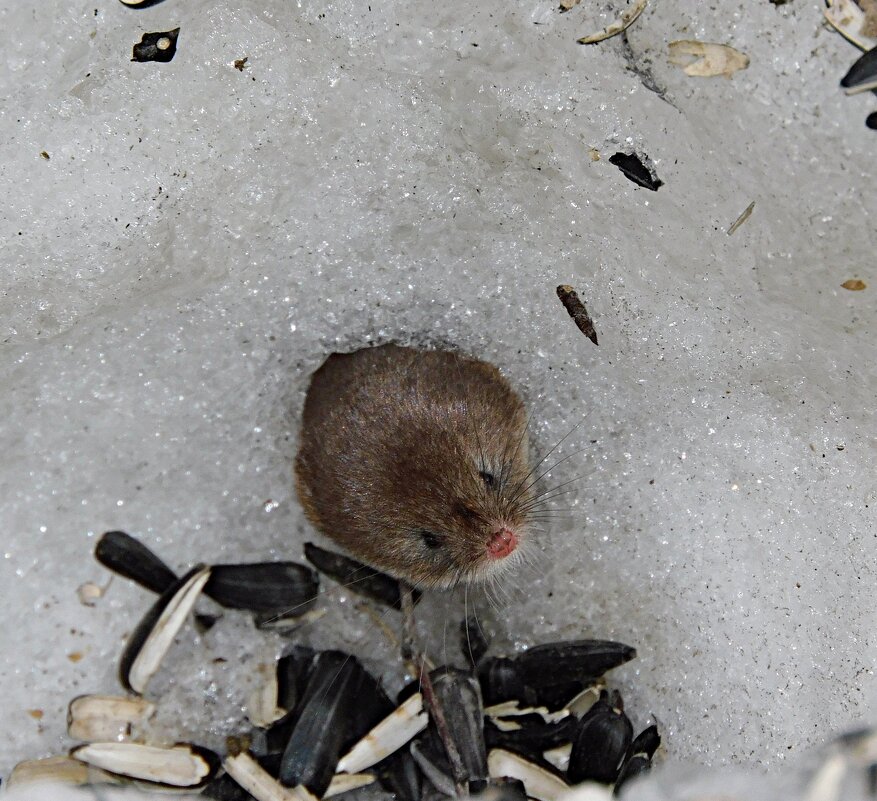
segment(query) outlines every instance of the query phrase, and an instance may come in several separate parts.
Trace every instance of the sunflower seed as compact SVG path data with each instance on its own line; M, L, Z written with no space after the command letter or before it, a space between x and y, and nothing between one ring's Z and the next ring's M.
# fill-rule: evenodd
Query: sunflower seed
M210 576L210 568L197 566L169 587L153 605L130 636L121 657L120 668L120 678L124 688L141 695L160 664Z
M220 760L214 753L194 745L184 744L167 747L152 746L134 743L106 742L89 744L75 748L71 752L71 756L78 760L118 775L174 787L198 787L207 783L218 770Z
M399 582L395 579L362 563L341 554L321 548L311 543L304 543L305 558L319 571L351 591L387 606L401 610L401 598ZM415 604L422 594L415 591L414 596Z
M338 772L357 773L371 767L396 751L425 729L428 723L428 716L423 707L423 699L421 693L415 693L400 706L369 731L361 740L342 757L337 766Z
M116 573L134 581L150 591L161 594L178 579L176 574L150 550L139 541L122 531L110 531L102 535L95 548L94 555L99 562Z
M318 590L318 578L312 569L293 562L264 562L266 563L212 565L210 579L204 589L205 594L226 608L263 612L290 612L294 610L300 614L315 604Z
M155 705L143 699L118 696L96 695L84 695L74 698L70 703L68 709L68 735L73 739L86 741L119 740L130 735L132 725L147 720L155 711Z
M586 781L612 783L617 779L623 761L628 752L632 739L632 725L623 710L620 696L616 693L611 695L604 692L600 699L581 720L573 745L567 774L570 781L575 784Z
M491 779L510 778L520 780L524 784L527 796L543 801L556 801L570 788L565 782L553 773L540 766L533 763L514 753L501 749L492 749L488 755L488 766Z

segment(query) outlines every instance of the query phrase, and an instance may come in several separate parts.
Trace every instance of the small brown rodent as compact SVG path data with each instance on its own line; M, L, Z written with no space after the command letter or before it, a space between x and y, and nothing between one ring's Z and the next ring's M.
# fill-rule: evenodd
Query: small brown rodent
M305 401L299 451L296 460L297 491L308 516L318 529L348 550L355 558L419 587L445 587L493 576L523 542L532 497L525 410L521 400L495 366L451 351L413 349L387 344L346 354L332 354L313 375Z

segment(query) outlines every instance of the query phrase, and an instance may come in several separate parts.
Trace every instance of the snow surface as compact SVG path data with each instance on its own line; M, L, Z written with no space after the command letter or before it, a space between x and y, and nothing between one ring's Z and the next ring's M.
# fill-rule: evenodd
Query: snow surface
M3 527L0 774L17 761L67 750L65 706L77 693L117 691L116 661L125 636L151 601L146 593L117 577L94 608L78 603L77 586L109 579L90 554L99 533L116 527L132 532L177 569L199 562L298 558L311 531L293 495L291 469L306 378L328 353L376 342L451 344L499 365L527 399L535 446L544 454L564 437L546 487L586 475L556 506L567 511L541 535L538 564L519 573L505 600L470 597L502 650L568 637L616 638L637 646L640 658L612 675L636 723L659 720L669 761L774 769L845 728L874 718L875 420L874 133L863 126L874 96L845 97L837 82L859 52L822 23L820 3L654 1L623 38L584 48L575 39L609 22L623 4L583 4L563 15L549 2L386 0L170 0L139 11L113 0L46 0L39 4L1 2L0 142L3 252L0 513ZM243 706L262 662L270 662L285 642L253 631L244 615L229 614L205 637L186 628L150 693L164 700L158 721L170 739L189 737L214 746L243 725ZM391 645L351 595L334 589L322 602L330 612L302 635L312 644L360 649L393 689L400 681ZM681 37L728 43L751 56L751 67L731 78L692 79L667 61L667 43ZM428 600L420 619L434 656L453 649L463 598ZM181 27L176 57L168 64L130 62L130 49L143 33ZM607 159L618 150L647 154L665 185L656 193L634 186ZM560 282L575 285L596 320L597 348L577 331L553 292ZM725 230L753 199L754 214L732 237ZM870 285L859 293L840 288L851 277Z

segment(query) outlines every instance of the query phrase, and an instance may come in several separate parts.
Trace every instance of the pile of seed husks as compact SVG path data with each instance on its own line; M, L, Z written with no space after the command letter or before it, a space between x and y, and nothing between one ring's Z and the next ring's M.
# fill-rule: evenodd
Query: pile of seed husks
M319 578L312 568L291 562L196 566L180 577L143 545L123 532L109 532L100 539L94 554L102 564L160 595L129 637L120 659L119 678L128 696L80 696L70 703L67 728L71 737L83 742L67 755L22 763L13 770L7 785L46 780L80 785L132 783L148 787L197 789L216 801L314 801L376 783L403 801L485 793L515 801L531 798L554 801L578 784L591 799L610 799L626 781L648 769L661 740L654 725L635 736L618 692L606 690L602 674L634 658L634 648L612 641L587 640L547 643L509 657L489 655L489 645L477 624L465 620L460 631L470 663L466 668L443 666L427 671L428 681L411 681L394 703L355 655L292 644L260 691L260 725L229 739L225 756L189 743L161 747L131 740L131 729L154 712L156 703L143 698L149 683L202 592L224 607L252 611L258 626L290 625L308 615L316 602ZM338 554L308 545L305 556L323 573L378 602L400 608L402 597L397 581ZM216 619L195 615L198 626L209 627Z

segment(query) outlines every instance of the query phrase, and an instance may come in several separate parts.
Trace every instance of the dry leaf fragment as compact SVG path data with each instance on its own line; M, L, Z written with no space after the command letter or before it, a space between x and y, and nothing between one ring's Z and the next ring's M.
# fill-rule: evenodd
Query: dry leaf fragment
M865 282L859 279L850 279L845 281L841 284L842 288L852 291L861 291L867 288Z
M669 59L672 64L683 67L686 74L691 77L710 77L722 75L730 78L733 74L749 66L749 57L730 46L716 43L702 42L695 40L677 40L669 44Z
M648 0L637 0L636 4L622 14L620 18L603 29L593 34L588 35L578 39L576 43L583 44L590 44L599 42L619 34L626 30L638 17L646 7Z

